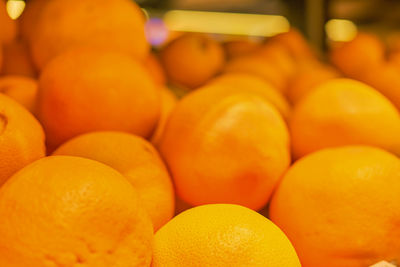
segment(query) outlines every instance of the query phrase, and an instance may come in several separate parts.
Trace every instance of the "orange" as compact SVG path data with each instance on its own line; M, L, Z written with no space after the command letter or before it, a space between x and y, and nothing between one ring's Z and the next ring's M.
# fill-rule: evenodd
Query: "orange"
M6 7L6 1L4 0L0 0L0 43L7 43L11 42L16 38L17 32L17 25L15 21L10 18L7 12Z
M178 101L178 100L174 93L169 89L165 87L164 86L161 90L161 106L160 117L156 128L150 140L153 144L157 145L159 142L164 132L165 126L173 109Z
M346 75L350 77L357 78L360 74L366 67L370 67L379 64L385 60L385 48L382 42L374 35L366 33L359 33L353 40L341 44L337 47L332 50L330 56L332 63L342 72Z
M177 195L190 205L197 205L219 203L226 203L239 204L257 210L261 208L267 203L276 184L290 163L289 142L288 132L284 121L277 110L269 103L255 94L247 93L238 93L222 96L218 94L213 94L211 90L201 89L189 94L178 103L170 117L159 145L159 149L169 168L175 183Z
M395 52L397 53L393 53L389 55L389 64L393 64L393 66L396 66L399 70L400 68L400 52Z
M187 33L175 39L164 47L161 52L161 60L170 81L179 85L192 89L202 85L215 75L222 69L224 62L224 51L220 44L206 35L195 33Z
M38 106L38 115L45 129L50 150L71 138L83 133L99 130L113 130L130 132L145 137L149 137L155 127L158 120L160 106L159 99L159 92L150 76L142 65L125 55L108 51L88 48L74 50L63 54L48 64L41 74L39 83Z
M204 88L209 88L213 91L212 94L218 94L222 97L232 94L243 92L247 92L256 94L262 97L267 101L271 103L281 114L285 119L288 119L290 115L291 109L287 101L281 93L261 78L254 75L243 73L228 73L219 76L210 81Z
M287 235L298 253L302 265L309 267L358 267L369 266L382 260L400 262L400 230L399 226L400 210L400 160L395 156L378 148L359 146L324 149L302 158L291 167L284 177L273 198L270 208L270 217Z
M315 58L314 52L300 32L296 28L292 28L287 32L281 33L272 37L268 39L268 43L274 43L285 48L290 55L297 61L309 60Z
M297 104L293 111L290 124L294 157L299 158L309 153L323 148L355 144L361 144L377 146L388 150L400 155L400 114L388 99L372 88L360 82L348 79L333 79L322 84L307 95Z
M65 155L83 157L98 161L114 168L124 175L137 191L147 212L152 220L155 231L172 218L174 211L174 193L172 184L167 170L156 151L149 142L139 137L130 134L119 132L93 132L76 137L61 145L52 155Z
M98 162L83 158L62 156L55 156L39 160L27 166L12 177L0 190L0 215L2 219L0 226L0 266L8 267L79 266L133 266L137 267L149 266L151 261L153 234L151 222L141 205L136 192L124 176L111 168Z
M285 74L280 71L275 65L261 57L252 55L250 56L238 57L228 61L224 69L224 73L242 73L251 74L262 78L273 86L278 89L283 93L285 93L286 83L286 79Z
M150 53L144 62L144 65L149 72L156 84L161 86L166 84L166 75L162 66L158 58L154 53Z
M0 93L0 186L12 175L17 171L26 165L44 156L45 155L44 134L41 126L37 120L24 108L12 99Z
M25 42L20 40L17 40L3 46L3 64L2 75L22 75L30 77L36 77L36 71L33 64L28 48Z
M11 75L6 76L0 76L0 92L9 96L22 105L33 114L36 114L36 105L38 86L37 81L31 78L23 76Z
M253 39L239 39L235 40L231 40L224 43L223 44L225 52L228 58L234 58L234 57L247 55L251 53L256 51L261 45L261 42Z
M24 40L28 41L35 36L36 27L40 16L42 11L47 3L51 1L49 0L28 0L30 1L26 1L26 5L23 12L19 18L17 20L20 32L20 35Z
M337 78L341 75L337 71L330 67L326 66L319 66L321 67L307 68L301 70L294 75L290 81L288 87L287 94L288 98L292 104L296 104L303 97L313 90L317 86L331 79Z
M383 64L369 67L360 75L359 79L363 82L370 85L376 89L384 95L400 110L400 90L399 92L400 84L400 68L393 64Z
M199 267L223 267L227 266L238 267L246 266L297 267L301 266L295 251L284 233L269 220L256 212L241 206L225 204L214 204L193 208L182 213L175 217L156 233L154 240L154 253L152 267L182 267L186 266Z
M144 25L145 21L143 13L134 1L126 0L52 0L45 4L34 29L34 35L30 40L33 59L36 66L41 70L49 60L67 50L81 46L105 46L110 49L132 56L139 59L145 59L148 53L149 46L146 40L144 30Z

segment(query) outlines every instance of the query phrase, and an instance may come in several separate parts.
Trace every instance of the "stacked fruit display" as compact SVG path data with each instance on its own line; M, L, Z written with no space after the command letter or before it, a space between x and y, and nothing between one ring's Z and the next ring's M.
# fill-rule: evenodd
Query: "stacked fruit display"
M14 21L7 16L5 2L0 0L0 235L0 267L101 266L113 267L144 266L180 267L201 266L337 267L394 266L400 264L400 82L400 40L393 35L386 44L374 35L361 33L350 42L333 44L328 57L317 55L295 28L264 40L244 39L221 42L200 33L183 33L152 52L145 36L145 17L137 4L129 0L29 0L20 19Z

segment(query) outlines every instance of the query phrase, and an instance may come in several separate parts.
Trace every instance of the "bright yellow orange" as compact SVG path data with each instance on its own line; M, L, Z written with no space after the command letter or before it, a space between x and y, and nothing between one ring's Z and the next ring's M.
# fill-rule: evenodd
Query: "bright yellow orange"
M3 46L3 64L2 75L21 75L34 78L36 77L36 71L32 61L31 56L26 43L21 40L16 40L12 42Z
M155 128L158 120L160 105L159 92L147 71L140 63L122 54L89 48L71 51L56 58L42 71L39 83L38 106L38 114L46 132L47 140L50 150L55 148L62 143L73 137L83 133L100 130L108 130L125 131L145 137L149 137Z
M286 79L285 74L280 71L275 65L261 57L252 55L250 56L238 57L228 61L224 69L224 73L242 73L251 74L262 78L283 93L285 93L286 87Z
M9 96L22 105L33 114L36 114L36 107L37 97L38 85L37 81L31 78L23 76L17 76L10 75L6 76L0 76L0 92Z
M144 62L144 65L149 72L153 79L157 85L162 86L166 84L166 75L162 66L158 58L154 53L150 53Z
M0 93L0 186L12 175L17 171L26 165L44 156L45 156L44 134L41 126L37 120L24 108L19 104L10 98Z
M269 220L256 212L241 206L225 204L214 204L201 206L185 211L174 218L156 233L154 245L153 267L182 267L186 266L201 267L206 266L223 267L227 266L238 267L246 266L297 267L301 266L295 251L284 233Z
M224 43L223 44L226 55L228 58L232 58L240 56L244 56L256 51L261 46L261 42L256 40L250 39L239 39L235 40L231 40Z
M7 12L6 7L6 1L4 0L0 0L0 43L9 43L13 41L16 38L17 34L17 25L15 21L10 18Z
M340 44L335 48L331 51L330 58L333 64L342 72L346 75L353 78L358 78L360 74L365 68L380 64L385 60L385 48L382 42L374 35L366 33L359 33L354 39L348 42Z
M201 89L187 95L177 104L170 117L159 145L160 151L168 166L175 183L177 194L186 202L192 205L223 203L239 204L257 210L263 207L267 203L276 184L289 165L290 160L288 132L284 121L277 110L269 103L255 94L247 93L228 94L223 97L219 94L213 94L211 90Z
M143 13L134 1L126 0L56 0L52 0L45 4L35 27L34 34L30 40L33 59L36 66L41 69L53 58L61 53L79 46L103 46L118 52L125 53L138 59L145 59L148 53L149 47L145 37L144 28L145 19Z
M150 139L152 144L157 145L159 142L164 132L164 130L170 115L175 106L178 101L177 97L175 95L169 88L163 87L161 90L161 108L159 120L156 128L152 135L151 139Z
M52 155L65 155L83 157L98 161L107 165L115 169L124 175L137 191L141 200L153 223L154 230L158 229L172 218L175 204L173 187L167 170L158 153L149 142L137 136L120 132L93 132L76 137L61 145Z
M400 115L398 111L391 102L378 92L367 85L357 81L349 79L332 79L322 84L307 95L297 104L293 111L290 123L292 147L295 159L301 157L314 151L329 147L357 144L371 145L383 148L400 155Z
M272 200L270 207L270 217L287 235L298 253L302 266L313 267L354 267L369 266L383 260L399 262L400 256L400 228L398 227L400 214L400 160L395 156L378 148L359 146L346 147L325 149L306 156L294 164L285 175Z
M292 78L289 83L287 94L288 98L292 104L296 104L299 100L310 92L319 85L324 82L332 79L340 77L340 74L334 69L330 67L326 66L319 66L321 67L305 68L296 73Z
M164 47L161 52L161 60L162 62L168 77L171 82L192 89L201 86L218 73L222 69L224 62L224 53L223 49L219 43L206 35L194 33L187 33L175 39Z
M153 234L151 222L140 202L137 193L124 176L108 166L92 160L76 157L54 156L39 160L27 166L12 177L0 190L0 215L2 219L0 226L0 266L9 267L77 266L130 266L141 267L150 265L152 253Z
M282 33L274 36L268 39L268 43L274 43L280 46L285 48L290 55L297 61L302 61L306 60L307 61L316 57L314 52L300 32L296 28L291 28L288 32Z
M285 119L288 119L290 115L291 109L286 99L278 90L273 87L267 82L261 78L254 75L243 73L226 73L215 78L208 83L203 89L210 88L210 94L218 94L221 98L230 95L240 93L253 93L258 95L262 97L273 105L281 114Z

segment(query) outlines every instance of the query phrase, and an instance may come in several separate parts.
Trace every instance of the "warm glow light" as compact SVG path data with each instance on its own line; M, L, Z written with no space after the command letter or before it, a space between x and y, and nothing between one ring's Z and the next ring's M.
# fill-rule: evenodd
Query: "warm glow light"
M331 19L326 23L325 27L326 33L329 39L333 41L343 42L350 41L357 35L357 27L352 21L341 19Z
M8 0L6 6L8 15L14 20L18 18L22 13L25 7L25 2L21 0Z
M238 35L265 36L272 36L289 30L290 26L289 22L285 17L276 15L245 14L239 13L211 12L178 10L173 10L166 13L164 17L164 20L169 30L174 31L200 32Z

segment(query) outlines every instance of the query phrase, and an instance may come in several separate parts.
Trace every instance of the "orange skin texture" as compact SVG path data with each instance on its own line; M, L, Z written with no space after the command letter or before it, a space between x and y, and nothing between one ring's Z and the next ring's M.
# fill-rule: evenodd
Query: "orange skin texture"
M124 176L108 166L92 160L82 158L65 156L54 156L41 159L29 165L13 176L0 190L0 213L2 220L0 227L0 265L5 267L80 266L138 266L150 266L153 238L152 223L143 208L136 192Z
M156 233L154 240L154 253L152 267L182 267L186 266L199 267L221 267L230 266L235 267L250 266L259 267L263 266L278 267L301 267L300 262L293 247L283 232L265 217L245 207L227 204L212 204L193 208L182 213L175 217Z
M288 32L282 33L274 36L268 39L268 43L274 43L281 47L285 48L290 55L297 61L311 60L315 59L315 53L311 48L306 40L298 30L292 27Z
M166 84L166 75L164 70L158 58L154 53L150 53L143 63L146 68L157 85L162 86Z
M270 84L259 77L254 75L243 73L227 73L219 76L210 81L204 88L210 88L214 94L218 94L222 97L232 94L243 92L248 92L256 94L262 97L267 101L271 103L281 114L286 121L290 117L291 109L290 105L280 91L270 85Z
M23 107L12 99L0 93L0 176L0 186L12 175L17 171L26 165L36 160L45 156L45 139L42 127L36 119Z
M289 166L290 160L288 131L284 121L277 110L269 103L255 94L247 93L237 93L222 97L218 94L213 94L211 90L201 89L189 94L178 103L170 117L159 145L159 149L170 170L175 183L177 195L184 201L192 205L197 205L219 203L229 203L242 205L257 210L263 207L268 201L273 190L283 173Z
M383 260L400 262L400 230L399 226L400 208L400 161L396 156L378 148L362 146L345 147L324 149L304 157L294 164L285 175L272 200L270 207L270 219L285 232L298 253L302 266L311 267L318 267L322 266L331 267L360 267L369 266Z
M34 78L36 77L36 71L32 61L31 56L26 43L21 40L16 40L12 42L3 46L3 62L2 75L21 75Z
M233 58L235 57L247 55L253 52L257 51L257 49L261 47L261 43L259 41L248 39L241 39L237 40L234 40L228 41L223 44L225 52L227 58Z
M289 83L287 92L287 96L290 102L295 105L297 103L306 95L313 90L322 83L331 79L338 78L341 76L337 71L330 67L326 66L322 66L313 68L308 68L301 70L293 76Z
M161 106L160 117L156 128L150 140L152 144L156 145L159 143L162 136L164 132L167 122L172 111L176 105L178 101L178 100L174 93L169 89L165 87L163 87L160 92L161 98Z
M35 27L34 35L30 41L31 49L34 62L38 69L42 69L50 60L65 51L82 46L105 46L112 50L124 53L138 59L142 60L147 57L149 50L149 46L146 40L144 30L145 19L141 10L133 1L125 0L116 0L112 1L104 0L76 0L72 2L69 0L51 0L43 8Z
M347 76L354 78L358 78L360 74L365 68L381 64L385 59L385 49L384 45L375 35L364 33L359 33L353 40L348 42L339 44L338 46L331 51L330 56L331 61L341 72Z
M225 60L224 50L220 44L206 35L194 33L187 33L175 39L164 47L161 52L161 60L170 81L177 84L185 87L191 89L201 86L218 73L220 72L224 64Z
M174 207L175 203L173 186L167 170L158 153L149 142L140 137L126 133L118 132L94 132L81 135L70 140L59 147L52 155L67 155L87 158L101 162L115 169L124 175L137 191L144 207L152 220L155 231L171 219L174 213Z
M286 78L284 74L272 63L259 56L250 55L251 56L238 57L228 61L224 69L224 73L240 73L251 74L262 78L280 91L284 94L286 86Z
M38 114L46 132L47 140L49 147L54 149L60 144L77 135L93 131L109 130L124 131L145 137L149 137L153 131L158 120L160 107L159 91L144 67L138 62L122 54L107 51L88 48L75 50L63 54L52 61L42 72L39 83L38 104Z
M0 31L0 43L9 43L13 41L16 38L18 29L17 26L16 22L10 18L7 12L6 7L6 1L4 0L0 0L0 26L1 24Z
M292 146L294 157L299 158L314 151L329 147L357 144L370 145L380 147L400 155L400 114L390 101L378 92L367 85L357 81L348 79L333 79L322 84L302 99L296 106L293 111L290 123Z
M49 0L30 0L26 2L26 5L23 12L17 21L19 28L19 33L22 39L28 41L35 36L36 27L40 16L42 11L47 3L51 1Z
M12 98L24 107L33 114L36 114L36 107L37 97L38 85L37 81L31 78L23 76L11 75L5 76L0 76L0 92Z
M380 65L372 66L368 68L360 75L359 80L373 87L388 98L400 111L400 91L398 90L400 87L400 68L393 64L388 63Z

